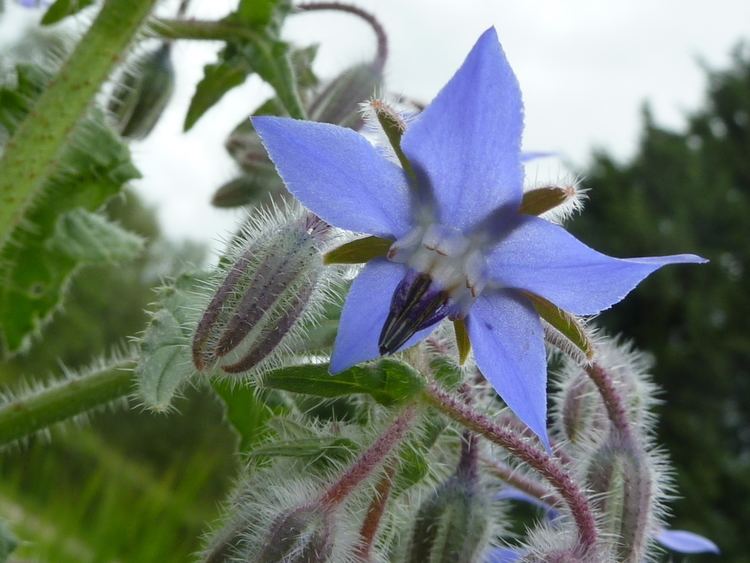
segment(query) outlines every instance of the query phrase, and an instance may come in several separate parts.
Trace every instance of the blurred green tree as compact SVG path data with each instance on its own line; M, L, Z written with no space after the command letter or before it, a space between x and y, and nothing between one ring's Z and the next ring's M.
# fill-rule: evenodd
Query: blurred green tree
M747 329L750 312L750 289L747 278L750 250L750 44L736 47L730 69L719 71L707 69L709 85L704 107L689 116L684 131L670 131L657 125L646 107L640 145L634 157L624 164L599 151L585 175L590 197L584 214L571 223L571 230L598 250L617 256L629 256L695 252L712 260L704 267L666 269L643 284L627 300L599 318L608 331L622 333L656 357L655 379L665 392L660 410L660 442L666 445L676 468L676 481L681 498L673 503L675 517L671 525L704 534L722 547L722 561L750 562L745 526L750 520L750 333Z

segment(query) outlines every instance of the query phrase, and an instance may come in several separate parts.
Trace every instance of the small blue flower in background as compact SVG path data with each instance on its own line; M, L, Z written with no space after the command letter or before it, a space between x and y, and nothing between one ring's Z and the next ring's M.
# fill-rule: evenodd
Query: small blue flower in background
M656 540L663 546L673 551L685 554L710 553L719 554L720 550L716 544L708 539L695 533L683 530L663 529L656 535Z
M513 412L548 445L546 426L546 358L541 320L523 291L533 293L576 315L593 315L620 301L644 278L665 264L705 262L695 255L623 259L608 257L584 245L557 224L519 213L524 177L522 149L523 107L518 82L506 59L493 28L482 35L458 71L428 107L407 128L400 145L416 173L417 181L410 183L406 174L358 133L338 126L273 117L255 117L253 122L288 189L308 208L336 227L395 240L387 257L371 260L354 281L343 310L331 362L332 374L355 364L409 347L424 339L443 318L466 320L477 365Z

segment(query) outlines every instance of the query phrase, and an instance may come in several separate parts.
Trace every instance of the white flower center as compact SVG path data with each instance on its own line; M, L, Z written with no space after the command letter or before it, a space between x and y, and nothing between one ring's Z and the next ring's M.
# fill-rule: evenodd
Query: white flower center
M451 318L462 318L467 314L470 307L487 284L485 260L479 244L456 229L435 223L424 226L417 227L392 244L387 257L393 262L403 263L416 272L429 275L435 288L447 293L451 302Z

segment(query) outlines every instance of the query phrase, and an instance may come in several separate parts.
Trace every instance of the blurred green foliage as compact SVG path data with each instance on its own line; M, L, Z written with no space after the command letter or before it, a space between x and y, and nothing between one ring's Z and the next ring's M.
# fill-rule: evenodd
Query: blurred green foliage
M0 465L0 519L6 521L21 543L13 556L25 560L56 562L117 561L157 562L186 561L199 548L200 534L218 514L218 504L236 471L235 438L224 423L220 403L203 389L191 390L175 404L180 413L162 417L134 409L92 415L88 429L69 425L63 431L55 430L52 442L37 436L25 447L4 452ZM44 340L28 353L0 366L0 383L5 387L28 375L37 380L60 372L60 362L75 369L145 328L147 318L144 311L155 298L154 288L165 275L174 274L180 262L202 262L204 253L189 245L175 246L161 238L153 211L145 208L131 192L110 202L106 210L109 217L148 240L146 252L139 258L124 265L87 267L74 280L64 308L44 330Z
M708 70L709 88L704 108L690 115L684 131L672 131L657 126L646 108L640 146L630 162L618 162L604 153L596 154L585 176L591 197L582 216L571 223L570 229L592 246L615 257L693 252L709 258L711 263L703 267L668 268L646 281L627 299L598 320L612 332L620 332L656 357L655 380L664 389L663 404L658 410L660 423L659 441L667 447L674 463L679 499L672 503L674 515L671 526L696 531L714 540L722 550L721 561L750 562L746 526L750 519L750 333L747 329L750 312L750 287L746 276L750 256L750 44L735 49L731 68L720 71ZM691 561L716 561L715 557L695 557Z

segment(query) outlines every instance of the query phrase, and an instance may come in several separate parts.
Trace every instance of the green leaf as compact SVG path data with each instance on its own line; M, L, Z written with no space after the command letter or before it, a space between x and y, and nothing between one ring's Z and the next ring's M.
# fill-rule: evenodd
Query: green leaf
M93 4L95 0L57 0L48 8L41 21L41 25L50 25L58 22L66 17L74 14Z
M402 447L399 453L400 462L399 466L399 470L395 478L393 488L394 496L398 496L411 487L423 480L427 475L429 471L429 465L425 453L419 449L407 446Z
M134 258L139 255L143 248L143 239L136 235L125 230L98 214L89 212L79 208L59 216L54 234L48 242L50 248L64 253L74 259L88 263L110 263Z
M44 184L41 197L28 210L24 225L14 231L13 244L6 244L0 252L0 330L0 353L17 351L29 343L29 335L40 329L59 305L71 276L84 261L59 250L54 240L58 232L60 216L74 211L95 212L129 180L140 176L131 162L129 150L105 124L103 113L93 109L89 115L70 135L70 139L58 161L57 170ZM0 125L9 135L13 133L43 89L49 77L40 66L20 65L16 69L17 79L14 87L0 87Z
M238 57L223 62L206 65L204 69L204 76L197 86L189 107L185 120L183 130L188 131L203 114L220 100L224 94L233 88L242 84L251 70L246 61Z
M265 27L271 23L277 6L280 2L277 0L240 0L237 10L231 17L233 20L247 24L254 27Z
M393 242L392 240L382 238L375 236L369 236L348 242L330 251L324 255L324 264L356 264L366 262L374 258L386 256Z
M98 209L129 180L140 176L130 161L129 151L103 123L103 116L98 112L77 129L71 142L61 159L59 168L61 172L48 181L43 188L44 194L28 212L26 220L27 228L18 228L14 234L13 244L6 245L0 254L0 262L3 266L0 276L0 347L13 353L28 343L28 335L40 329L60 304L67 282L83 261L66 253L60 252L52 241L56 235L58 220L61 215L77 209L92 211Z
M183 274L177 278L173 284L162 289L159 298L160 308L154 312L140 343L140 358L135 371L138 384L138 393L145 406L157 412L167 412L179 388L196 372L192 362L191 347L192 329L196 321L192 317L196 308L194 293L203 279L202 274Z
M281 441L275 441L256 448L250 453L250 457L290 457L307 458L314 461L324 458L328 460L338 460L344 462L351 458L358 449L356 442L346 438L326 436L322 437L313 437Z
M237 384L225 379L214 379L211 383L214 390L224 402L225 408L225 418L237 435L239 442L239 452L249 452L269 434L268 422L272 417L285 411L284 407L279 404L273 406L264 401L269 399L268 394L258 393L247 385Z
M315 364L287 367L272 371L262 377L262 384L267 388L276 389L329 398L344 396L357 393L369 394L378 402L384 405L390 405L404 401L412 397L422 389L423 382L418 373L409 366L396 360L384 359L375 364L354 367L334 376L330 375L328 364Z
M136 369L139 394L145 405L156 412L166 412L169 408L176 392L182 383L195 372L192 363L190 346L177 319L168 310L162 309L154 313L141 343L141 359Z

